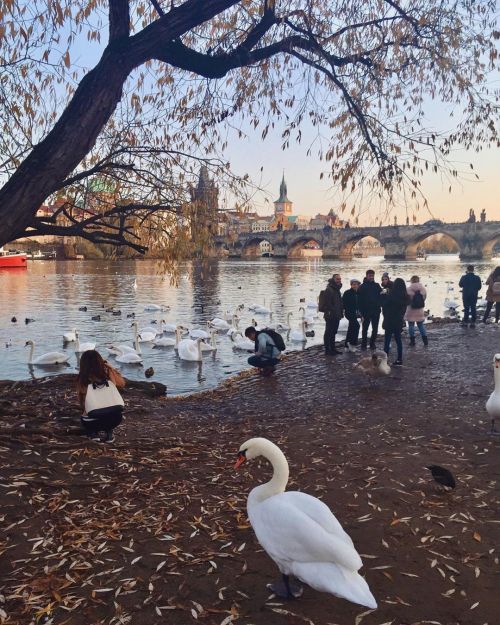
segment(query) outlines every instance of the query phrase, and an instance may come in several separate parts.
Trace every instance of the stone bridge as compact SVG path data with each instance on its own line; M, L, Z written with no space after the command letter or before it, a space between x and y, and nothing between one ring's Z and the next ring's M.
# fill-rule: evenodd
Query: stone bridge
M472 260L487 259L491 257L493 248L500 238L500 221L493 221L470 223L442 223L434 221L421 225L370 227L359 227L336 229L327 228L316 230L292 230L246 233L241 233L236 240L229 242L227 237L217 236L215 242L219 254L234 257L245 257L260 256L259 244L263 241L268 241L273 247L273 256L278 257L299 257L304 246L313 242L319 245L325 258L350 259L355 243L368 236L375 238L385 250L385 259L393 259L414 260L417 256L417 249L430 235L443 234L452 238L458 246L461 260Z

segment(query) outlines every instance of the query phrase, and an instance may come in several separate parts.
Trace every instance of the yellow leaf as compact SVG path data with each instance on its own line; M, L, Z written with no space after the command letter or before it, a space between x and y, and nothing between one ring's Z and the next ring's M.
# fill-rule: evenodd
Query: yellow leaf
M481 542L482 540L481 536L478 532L474 532L473 537L476 541Z

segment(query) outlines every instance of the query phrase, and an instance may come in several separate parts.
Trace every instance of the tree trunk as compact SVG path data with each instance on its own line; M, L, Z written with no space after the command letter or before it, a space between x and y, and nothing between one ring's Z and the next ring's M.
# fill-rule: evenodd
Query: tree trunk
M36 212L46 199L74 169L93 147L99 134L113 113L122 96L123 85L132 68L126 54L116 44L106 48L100 61L82 80L71 101L50 133L38 144L10 178L0 191L0 245L20 237L31 223Z

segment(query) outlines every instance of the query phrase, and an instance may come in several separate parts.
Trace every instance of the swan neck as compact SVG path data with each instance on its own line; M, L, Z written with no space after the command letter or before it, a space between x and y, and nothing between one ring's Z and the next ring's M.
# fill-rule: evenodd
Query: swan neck
M30 348L29 359L28 364L33 364L34 346L35 348L33 341L30 346Z
M284 492L286 488L289 476L289 470L288 463L284 455L279 448L274 446L271 448L266 450L262 455L268 459L273 468L273 475L270 481L262 485L259 489L259 498L264 499L280 493Z
M495 365L494 370L495 392L496 392L500 393L500 367L496 367Z
M202 354L201 341L199 338L197 341L198 356L198 360L201 361L202 359Z

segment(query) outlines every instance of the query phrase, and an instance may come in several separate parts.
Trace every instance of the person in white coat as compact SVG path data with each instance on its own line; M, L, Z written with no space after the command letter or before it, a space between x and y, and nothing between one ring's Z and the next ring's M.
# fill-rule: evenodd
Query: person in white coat
M410 296L410 302L407 307L405 318L408 323L408 327L410 340L409 346L415 346L416 342L416 332L415 325L417 327L425 347L429 344L426 329L424 324L425 316L425 301L427 296L427 292L423 284L421 284L419 276L415 275L411 277L409 286L407 288L408 295Z

